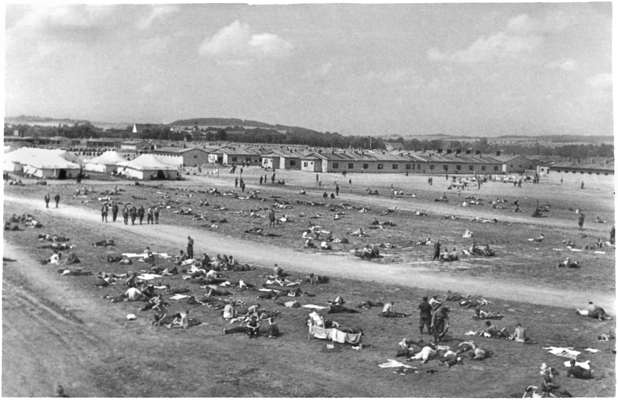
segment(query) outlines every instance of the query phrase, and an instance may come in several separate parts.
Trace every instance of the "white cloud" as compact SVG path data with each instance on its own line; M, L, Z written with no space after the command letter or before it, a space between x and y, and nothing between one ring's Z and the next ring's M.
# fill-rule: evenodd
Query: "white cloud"
M559 69L563 71L567 71L568 72L573 71L577 68L577 64L575 60L571 59L566 59L564 60L558 60L552 61L546 64L545 67L549 69Z
M379 81L386 84L391 84L401 82L405 80L413 75L413 71L409 69L398 68L400 69L394 69L383 71L370 71L363 76L364 79L370 80L374 80Z
M144 30L149 28L153 23L166 17L178 11L178 7L174 6L164 6L152 6L149 14L143 17L137 21L136 25L139 29Z
M588 85L594 88L603 89L608 89L612 87L612 75L609 73L600 73L593 76L589 77L586 81Z
M503 32L499 32L487 37L482 37L478 39L465 49L449 52L443 52L435 48L429 49L427 56L432 61L446 61L460 63L473 63L494 61L498 59L509 58L513 58L533 50L538 47L541 42L541 38L535 35L524 36L514 35Z
M211 37L204 39L199 48L199 53L202 55L212 56L221 59L243 59L255 57L277 57L287 55L293 48L292 44L272 33L252 33L251 29L249 25L236 20L229 25L222 28Z
M110 18L115 11L115 6L70 5L64 6L47 6L35 5L19 19L10 31L16 32L23 31L51 33L61 33L66 31L95 30L108 27L115 23L114 18Z
M469 63L492 62L502 59L511 59L531 52L540 46L545 35L562 31L573 23L574 16L560 12L547 13L543 18L532 18L526 14L520 14L508 20L505 29L487 36L483 36L477 39L465 49L450 51L443 51L433 48L428 50L427 56L430 61L444 61L458 63ZM564 67L570 68L576 65L568 63Z
M320 76L325 76L329 74L333 67L333 65L330 61L319 66L316 72Z

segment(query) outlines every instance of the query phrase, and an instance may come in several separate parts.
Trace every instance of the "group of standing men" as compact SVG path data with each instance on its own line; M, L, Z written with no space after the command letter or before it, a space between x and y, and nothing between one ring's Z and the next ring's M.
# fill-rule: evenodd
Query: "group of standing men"
M420 312L419 328L421 336L426 326L428 334L433 334L434 340L434 344L438 344L441 339L445 336L449 328L449 319L448 314L450 310L446 307L440 306L436 311L428 301L428 297L425 296L418 307Z
M49 203L51 199L50 195L48 192L44 197L46 208L49 208ZM58 194L57 193L54 197L55 205L56 208L58 208L60 199L60 195Z
M137 219L142 226L145 215L146 216L147 224L159 224L159 219L160 211L158 206L153 207L149 207L146 210L141 204L138 208L134 205L125 204L122 210L123 224L128 225L130 218L131 222L131 225L135 225ZM112 222L116 222L119 212L119 206L114 200L110 203L112 204L104 203L101 208L101 221L107 223L109 214L111 211Z

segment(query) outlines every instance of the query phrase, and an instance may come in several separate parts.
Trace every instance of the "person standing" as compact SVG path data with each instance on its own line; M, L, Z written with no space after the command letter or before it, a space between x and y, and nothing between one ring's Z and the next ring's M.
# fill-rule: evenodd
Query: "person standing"
M271 183L274 184L276 175L274 171L271 177Z
M147 224L152 224L154 223L153 218L153 211L152 207L149 207L146 212L147 222Z
M582 180L580 188L581 188L582 191L584 188L584 181Z
M44 201L45 201L46 208L49 208L50 196L48 192L44 197Z
M132 225L135 225L135 221L137 216L137 210L135 206L131 206L129 213L131 220Z
M193 259L194 240L193 239L191 236L188 236L187 249L187 255L189 259Z
M275 225L275 213L274 208L271 208L269 211L269 227L274 227Z
M107 203L104 203L101 208L101 222L107 222L108 211L108 207Z
M613 227L610 230L610 235L609 240L611 245L615 244L615 226L611 226Z
M122 212L123 220L125 225L128 225L129 211L129 210L126 204L123 208Z
M145 216L145 211L143 205L140 205L140 206L137 211L137 213L139 220L139 224L141 225L143 224L144 214Z
M432 260L439 260L440 257L441 245L438 239L434 245L434 249L433 256Z
M60 195L58 194L57 193L54 197L55 203L55 207L58 208L59 203L60 199Z
M578 225L580 230L584 229L583 228L585 217L584 213L581 211L579 212L578 221Z
M235 177L235 188L237 188L239 183L238 177Z
M449 328L449 320L448 313L450 310L446 307L442 307L433 315L431 327L434 338L434 344L438 344L440 339L442 339L446 334Z
M339 196L340 187L339 186L336 182L335 185L335 190L336 196Z
M421 302L418 307L420 316L419 323L420 334L423 334L424 327L428 328L426 333L431 334L432 307L428 302L428 297L424 296Z
M119 208L116 202L114 201L112 204L111 210L112 212L112 221L115 223L118 215Z
M159 215L160 211L158 206L155 206L154 209L154 218L155 224L159 224Z
M259 183L261 186L263 182L263 178L261 175L259 179Z

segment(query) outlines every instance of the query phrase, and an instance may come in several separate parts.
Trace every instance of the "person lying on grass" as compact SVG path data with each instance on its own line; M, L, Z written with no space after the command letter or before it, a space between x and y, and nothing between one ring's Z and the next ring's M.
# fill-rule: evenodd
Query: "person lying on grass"
M240 326L228 328L223 328L223 334L245 333L251 338L255 338L259 335L259 331L260 325L257 315L253 314L248 321L245 326Z
M400 318L407 317L408 315L404 313L398 312L393 311L393 309L395 302L388 302L384 304L382 311L380 315L383 317L390 318Z
M592 379L593 377L591 369L586 369L578 365L576 365L576 361L573 359L570 360L570 365L567 369L566 377L572 376L578 379Z
M498 320L503 318L504 316L501 314L497 312L493 312L487 311L481 309L481 306L477 306L475 309L475 312L472 318L476 320L483 320L494 319Z
M586 316L592 318L598 319L599 321L612 319L605 311L602 307L595 305L591 300L584 309L577 309L577 313L582 316Z

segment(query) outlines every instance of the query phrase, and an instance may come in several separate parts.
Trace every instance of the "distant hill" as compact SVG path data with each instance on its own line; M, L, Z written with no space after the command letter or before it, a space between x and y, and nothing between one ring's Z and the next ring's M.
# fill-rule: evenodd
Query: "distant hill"
M84 120L78 120L66 118L54 118L23 115L13 117L5 117L5 123L15 124L30 125L51 126L68 125L83 124L87 124L91 122Z
M271 124L263 122L251 120L246 120L235 118L192 118L173 121L168 125L175 127L190 127L197 126L201 128L206 128L210 127L215 128L233 128L273 130L283 133L319 133L319 132L311 129L300 127L277 124Z

